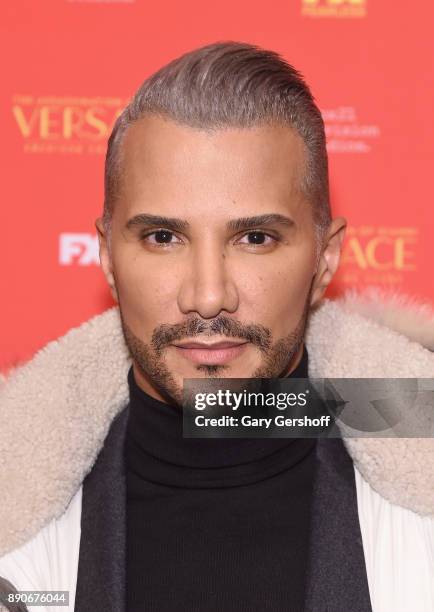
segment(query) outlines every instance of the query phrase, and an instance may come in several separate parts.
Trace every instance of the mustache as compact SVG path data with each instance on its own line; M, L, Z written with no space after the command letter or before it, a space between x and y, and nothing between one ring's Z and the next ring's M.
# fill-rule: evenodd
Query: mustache
M238 321L224 315L221 315L208 322L196 317L188 319L183 323L175 325L164 324L155 329L152 336L151 343L155 350L159 352L168 345L184 338L190 338L201 336L225 335L225 336L239 339L243 339L257 346L260 350L265 352L270 348L272 341L272 335L270 330L264 326L259 324L242 324Z

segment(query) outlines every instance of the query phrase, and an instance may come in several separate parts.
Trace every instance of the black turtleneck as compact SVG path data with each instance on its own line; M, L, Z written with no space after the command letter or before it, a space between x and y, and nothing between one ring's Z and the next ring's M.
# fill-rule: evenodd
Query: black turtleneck
M310 507L315 455L315 439L264 439L258 438L198 439L182 437L182 413L179 407L156 400L138 387L131 367L128 376L130 395L129 418L126 440L127 478L127 612L238 612L303 610L304 582L307 558ZM308 377L308 355L305 347L302 358L290 377Z

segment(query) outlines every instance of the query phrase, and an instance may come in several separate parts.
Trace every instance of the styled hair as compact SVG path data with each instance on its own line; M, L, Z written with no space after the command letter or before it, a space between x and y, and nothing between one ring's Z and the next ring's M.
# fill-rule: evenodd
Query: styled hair
M114 206L120 191L122 179L122 139L129 126L148 114L155 114L191 127L208 130L218 130L226 127L245 128L265 124L281 124L291 126L301 137L305 146L305 171L300 178L302 191L312 207L317 238L321 239L331 220L328 177L328 163L323 119L310 90L300 73L275 52L247 43L228 41L208 45L189 52L170 62L146 79L116 121L108 142L105 166L104 226L110 233L110 224Z

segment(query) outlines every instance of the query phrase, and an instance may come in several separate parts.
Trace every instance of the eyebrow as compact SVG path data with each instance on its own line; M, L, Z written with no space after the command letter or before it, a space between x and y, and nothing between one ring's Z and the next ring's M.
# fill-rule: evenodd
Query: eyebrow
M275 224L283 225L289 227L295 226L295 222L289 217L280 214L272 213L249 217L244 217L229 221L227 224L227 229L235 231L238 231L251 229L257 226L265 226Z
M265 226L275 224L283 225L288 227L292 227L296 224L291 218L280 214L272 213L249 217L244 217L228 221L225 227L229 230L236 231L248 230L258 226ZM131 218L126 224L126 229L131 229L145 225L153 227L163 227L175 231L184 231L191 226L187 221L182 219L142 213Z

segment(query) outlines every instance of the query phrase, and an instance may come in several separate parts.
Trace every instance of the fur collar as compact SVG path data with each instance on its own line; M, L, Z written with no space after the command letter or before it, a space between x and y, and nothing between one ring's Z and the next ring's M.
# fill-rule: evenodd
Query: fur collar
M94 463L113 419L128 402L127 372L131 363L121 330L118 308L114 307L71 330L64 336L48 344L27 363L9 374L0 391L0 489L3 493L0 508L0 556L24 543L52 519L61 515ZM311 377L434 377L434 333L434 316L428 307L419 307L402 297L370 291L360 295L351 293L336 301L325 300L311 315L306 337L310 357L309 372ZM434 439L345 438L346 447L363 476L375 490L390 501L424 515L434 515Z

